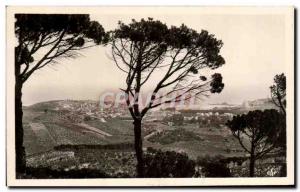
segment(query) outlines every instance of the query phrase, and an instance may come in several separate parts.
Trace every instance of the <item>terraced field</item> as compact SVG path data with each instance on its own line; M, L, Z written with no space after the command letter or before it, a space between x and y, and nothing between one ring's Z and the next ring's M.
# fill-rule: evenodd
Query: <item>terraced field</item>
M52 150L55 146L64 145L80 145L84 144L89 145L97 145L114 143L133 142L133 135L130 122L124 122L120 120L113 120L104 123L99 120L95 120L90 122L78 123L70 122L58 119L58 112L43 112L43 109L34 109L26 108L24 111L24 143L27 155L31 155ZM113 129L109 129L110 126Z

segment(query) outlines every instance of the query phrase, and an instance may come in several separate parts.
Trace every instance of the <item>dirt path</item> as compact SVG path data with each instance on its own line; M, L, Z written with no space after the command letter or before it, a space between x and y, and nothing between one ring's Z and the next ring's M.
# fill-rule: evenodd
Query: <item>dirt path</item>
M145 136L144 135L144 140L148 141L149 138L163 131L163 130L158 128L158 129L149 134Z
M76 124L84 128L85 129L87 130L84 132L89 132L96 133L96 134L109 137L112 136L112 135L97 128L96 128L84 123L79 123L81 124Z

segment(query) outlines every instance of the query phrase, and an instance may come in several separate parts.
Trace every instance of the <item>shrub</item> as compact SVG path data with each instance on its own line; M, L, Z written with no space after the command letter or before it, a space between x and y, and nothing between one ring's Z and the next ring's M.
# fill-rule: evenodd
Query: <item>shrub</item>
M198 176L207 177L232 177L230 170L227 166L227 162L225 160L224 162L224 157L220 156L212 157L206 156L203 158L198 158L197 160L197 164L200 168L201 167L200 173L195 174Z
M84 121L90 121L92 118L89 116L85 116L84 119Z
M231 177L230 169L226 166L227 165L218 161L216 162L210 162L204 165L202 171L204 173L205 177Z
M163 145L166 145L181 141L191 141L196 140L194 141L199 141L203 140L201 137L193 132L189 131L184 130L186 129L179 128L174 130L169 131L165 131L157 134L153 136L148 139L149 141L154 143L157 142Z
M188 177L193 177L195 168L195 163L192 159L191 161L186 154L183 154L172 151L167 151L165 152L160 150L156 150L152 148L148 148L144 155L145 169L145 177L156 178L160 178L173 177L177 178Z
M277 176L282 177L286 177L287 175L287 170L286 163L283 163L280 169L279 175Z
M107 178L110 176L100 170L89 169L71 170L67 171L63 170L56 170L52 169L49 167L38 167L40 168L27 167L26 170L26 176L23 177L28 178L47 179L54 178L52 179L65 178L73 179L78 178Z

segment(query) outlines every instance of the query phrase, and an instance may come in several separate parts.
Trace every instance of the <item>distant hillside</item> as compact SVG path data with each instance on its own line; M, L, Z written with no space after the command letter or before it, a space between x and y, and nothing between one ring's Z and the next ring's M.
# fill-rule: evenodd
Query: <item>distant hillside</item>
M276 107L270 98L261 98L263 99L258 99L249 101L245 101L241 104L240 105L234 104L229 104L225 102L224 102L220 104L211 104L209 105L214 106L213 109L217 110L224 109L228 109L232 108L233 109L250 110L259 110L272 109L276 109Z
M35 110L40 111L38 110L50 109L54 109L57 105L58 107L58 102L60 101L56 100L54 101L49 101L37 103L29 106L23 106L23 108L28 109Z
M245 101L241 104L229 104L225 102L221 103L212 103L207 106L203 107L199 106L200 107L194 107L191 109L177 109L178 111L189 112L193 112L191 113L198 112L205 112L203 113L210 112L227 113L239 114L254 110L276 109L278 108L275 106L270 98L261 98L263 99L258 99L249 101Z
M92 104L97 105L98 103L97 101L89 100L54 100L50 101L41 102L28 106L23 106L23 108L34 110L42 110L47 109L49 110L54 109L52 110L57 109L66 106L78 105L82 104Z
M251 101L247 101L243 102L242 107L250 110L255 110L259 109L257 110L272 109L276 109L276 107L270 98L266 98L262 99L259 99Z

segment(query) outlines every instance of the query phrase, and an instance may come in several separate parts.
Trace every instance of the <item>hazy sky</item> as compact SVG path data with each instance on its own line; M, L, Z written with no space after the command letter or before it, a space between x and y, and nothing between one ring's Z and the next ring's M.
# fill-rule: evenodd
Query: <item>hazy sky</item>
M269 97L269 86L272 84L274 75L280 73L285 72L285 28L284 17L279 15L241 15L207 14L203 15L199 14L191 14L187 15L179 13L177 14L138 13L126 14L92 14L91 19L96 20L103 25L106 30L111 30L117 27L117 22L120 20L127 23L133 18L137 20L141 18L153 17L160 20L168 25L173 25L178 26L184 23L189 27L199 31L203 29L207 30L223 41L224 45L221 51L221 55L225 58L226 64L220 68L214 71L222 74L225 87L221 93L212 95L204 102L209 103L218 103L223 102L236 103L240 103L246 100L250 100ZM61 99L92 99L97 100L102 92L106 90L116 90L124 85L125 75L117 69L115 65L107 56L110 50L102 46L98 46L82 52L84 56L76 59L68 60L61 60L59 64L45 68L36 72L25 84L23 91L23 103L27 105L43 101Z

